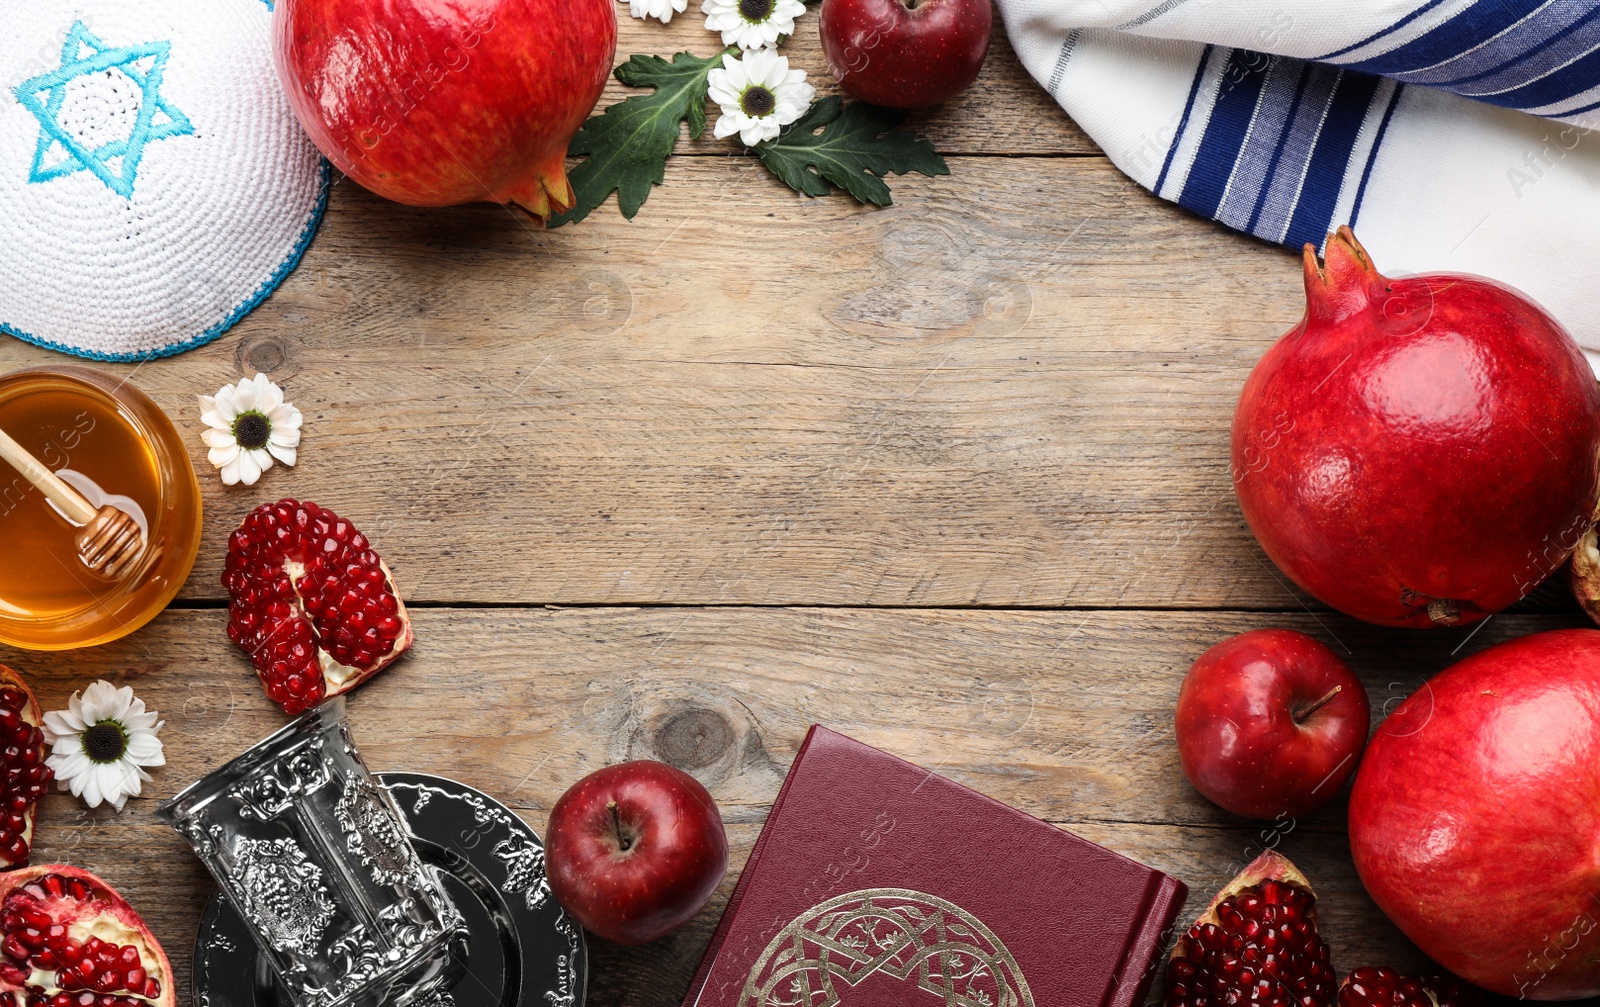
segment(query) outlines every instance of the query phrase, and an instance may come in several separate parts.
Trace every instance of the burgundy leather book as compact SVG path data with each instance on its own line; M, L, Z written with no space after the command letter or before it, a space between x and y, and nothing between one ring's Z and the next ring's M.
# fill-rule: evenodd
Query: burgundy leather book
M1179 881L934 774L820 726L813 726L791 769L691 986L683 1007L1135 1007L1142 1001L1187 888Z

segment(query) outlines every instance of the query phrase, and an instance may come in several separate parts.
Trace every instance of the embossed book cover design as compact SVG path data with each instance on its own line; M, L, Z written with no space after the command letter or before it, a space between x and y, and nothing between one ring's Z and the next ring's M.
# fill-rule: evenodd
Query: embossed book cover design
M1141 1002L1186 890L1181 882L879 750L815 725L800 750L684 1001L684 1007L1130 1007Z

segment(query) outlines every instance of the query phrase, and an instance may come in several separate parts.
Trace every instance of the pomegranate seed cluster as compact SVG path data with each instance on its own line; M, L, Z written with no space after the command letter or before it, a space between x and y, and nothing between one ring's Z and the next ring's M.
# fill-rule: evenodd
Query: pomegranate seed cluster
M332 512L310 502L283 501L257 508L230 537L223 583L231 595L228 637L248 652L269 696L292 715L321 703L327 690L318 653L325 652L335 663L362 670L372 669L392 654L404 630L399 604L378 557L363 534Z
M1317 928L1313 896L1307 891L1270 878L1223 900L1216 908L1217 923L1197 923L1180 941L1184 957L1174 957L1168 967L1166 1004L1171 1007L1326 1007L1334 1001L1335 983L1328 945L1322 941Z
M9 894L0 910L0 924L5 936L0 942L0 982L26 992L25 1007L144 1007L161 996L161 982L146 973L138 946L108 942L92 936L80 943L71 937L67 922L100 913L115 915L84 880L51 874L36 880ZM53 993L29 982L36 971L55 973Z
M1439 1007L1474 1007L1482 1000L1475 990L1450 977L1432 976L1421 978L1403 975L1391 968L1364 966L1351 971L1338 992L1338 1007L1433 1007L1435 997Z
M0 741L5 745L0 757L5 772L0 780L0 858L6 866L21 866L27 862L30 850L26 835L32 811L48 789L54 774L44 762L44 739L40 728L27 722L23 715L29 704L28 696L18 688L0 688Z

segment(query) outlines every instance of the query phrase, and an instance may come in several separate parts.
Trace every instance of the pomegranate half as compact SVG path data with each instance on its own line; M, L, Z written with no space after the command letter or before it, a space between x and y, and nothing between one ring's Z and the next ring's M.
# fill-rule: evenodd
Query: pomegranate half
M142 919L112 887L88 871L54 863L0 874L0 1003L7 1007L174 1007L176 1000L172 968L163 950Z
M1562 1000L1600 995L1600 767L1600 629L1543 632L1502 643L1451 666L1401 703L1376 731L1354 781L1349 807L1350 842L1358 874L1380 908L1429 956L1460 978L1503 995Z
M41 707L31 690L18 673L0 664L0 741L4 742L0 755L0 870L26 866L29 858L38 808L54 776L46 761Z
M1321 269L1310 244L1303 255L1307 308L1304 319L1266 352L1245 383L1231 428L1233 479L1244 516L1269 557L1304 590L1343 613L1377 624L1418 627L1472 623L1515 602L1561 565L1590 523L1595 506L1600 442L1600 386L1576 344L1554 319L1517 291L1491 280L1451 273L1390 279L1379 274L1349 228L1330 237Z
M290 103L312 141L343 173L381 196L411 205L438 206L489 200L517 206L542 220L575 201L563 166L569 142L594 107L613 65L617 31L614 0L279 0L273 19L275 63Z

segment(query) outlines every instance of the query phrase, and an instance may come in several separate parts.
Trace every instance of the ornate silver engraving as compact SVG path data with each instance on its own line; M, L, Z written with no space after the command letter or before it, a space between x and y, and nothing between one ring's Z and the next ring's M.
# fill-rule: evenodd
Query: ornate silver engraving
M507 875L503 890L509 895L521 894L528 909L539 909L551 895L545 868L544 850L521 834L514 834L493 846L491 853L505 864Z
M307 742L305 747L259 775L248 779L232 787L228 795L239 804L239 814L246 818L254 817L263 821L272 820L292 808L297 798L313 793L331 781L331 764L323 755L321 738Z
M346 848L368 868L375 883L379 885L409 884L414 887L421 883L418 876L422 867L410 843L386 808L381 804L382 798L375 789L353 774L346 774L342 795L335 809L335 816L346 837Z
M418 923L410 917L416 905L407 899L403 904L386 908L379 916L389 925L387 931L395 941L387 951L382 951L364 926L358 925L351 934L337 941L330 950L330 959L338 963L339 980L325 989L318 990L319 1002L337 1002L381 973L394 968L398 963L411 961L444 931L454 927L448 920L444 927Z
M419 813L435 795L471 808L477 828L461 837L470 846L476 845L497 828L508 836L492 848L492 853L506 865L507 877L500 890L510 897L521 897L530 909L541 908L549 898L548 880L545 874L543 849L523 835L527 825L502 806L488 801L476 792L454 793L425 785L405 783L389 787L391 794L400 789L415 791L412 807L414 814Z
M314 953L285 961L271 954L297 1007L342 1007L378 989L392 975L411 986L390 986L388 1007L456 1007L449 997L436 995L454 985L469 999L479 996L470 960L440 961L433 952L442 947L453 957L463 951L464 922L435 877L472 878L455 872L461 862L452 857L438 870L419 857L421 887L401 883L375 890L367 881L371 867L362 860L366 840L360 822L361 795L347 795L349 767L338 763L344 749L334 734L324 749L335 761L332 785L294 810L301 823L317 826L302 848L322 871L337 906L333 922L324 929ZM542 845L519 815L490 798L451 781L396 773L374 779L383 809L402 812L396 827L405 840L452 851L493 887L493 892L468 881L471 897L481 901L497 924L509 920L519 937L523 980L512 1003L543 1007L581 1007L586 983L583 933L548 893ZM195 966L198 999L206 996L208 985L229 992L224 1001L248 999L256 964L269 956L250 949L222 955L203 925ZM233 907L221 909L214 927L254 930L264 949L273 948L252 918L239 919L244 904L233 885L235 860L223 852ZM362 914L351 914L338 899L375 895ZM258 838L280 838L281 824L260 826L250 823ZM215 991L196 1007L222 1007ZM238 832L230 832L227 846L237 845Z
M192 817L176 823L177 830L187 838L198 855L203 858L214 857L216 846L215 837L220 835L220 829L210 822L208 815L203 810Z
M558 909L557 928L567 938L568 952L558 959L558 985L555 991L545 991L544 995L552 1007L576 1007L577 1000L576 979L576 962L580 954L581 936L577 927L568 916L564 909Z
M345 1007L356 1002L371 1007L399 995L420 1000L422 990L456 974L450 960L465 925L433 869L425 866L411 845L411 834L389 798L373 782L361 761L343 718L343 699L335 698L266 739L243 756L215 770L162 808L162 818L182 832L221 884L241 924L273 966L296 1007ZM230 958L245 952L209 946L206 953ZM228 983L249 977L212 975L210 981Z
M243 898L242 910L279 952L309 955L314 952L324 931L335 915L334 905L323 881L322 872L292 839L257 840L240 839L236 853L238 889Z

